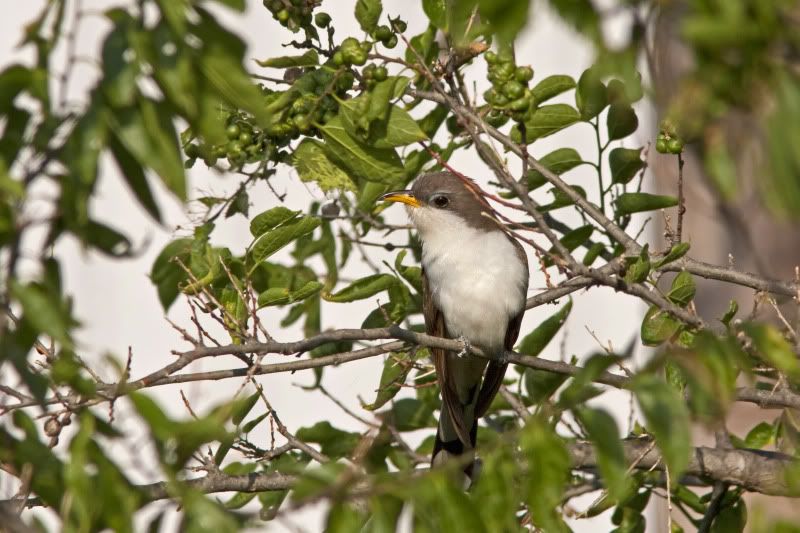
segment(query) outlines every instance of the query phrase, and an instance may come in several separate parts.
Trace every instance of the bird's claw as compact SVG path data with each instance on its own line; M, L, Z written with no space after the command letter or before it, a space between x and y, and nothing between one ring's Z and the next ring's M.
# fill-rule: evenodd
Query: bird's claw
M466 337L462 335L457 339L465 345L462 350L456 355L459 357L464 357L470 353L471 353L471 343Z

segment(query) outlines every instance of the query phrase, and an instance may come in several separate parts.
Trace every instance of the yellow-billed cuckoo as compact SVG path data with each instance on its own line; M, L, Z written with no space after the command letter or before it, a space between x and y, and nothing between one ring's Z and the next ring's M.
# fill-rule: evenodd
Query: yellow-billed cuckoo
M422 243L423 310L427 333L435 336L461 339L468 345L477 346L490 356L489 360L472 355L431 349L442 396L442 407L432 460L434 466L444 463L450 456L474 455L478 419L487 411L502 382L507 366L503 352L512 349L518 336L525 305L529 278L527 258L520 244L501 229L490 207L475 183L447 171L419 176L410 190L392 192L382 196L382 200L404 203ZM464 472L472 479L473 460L469 460Z

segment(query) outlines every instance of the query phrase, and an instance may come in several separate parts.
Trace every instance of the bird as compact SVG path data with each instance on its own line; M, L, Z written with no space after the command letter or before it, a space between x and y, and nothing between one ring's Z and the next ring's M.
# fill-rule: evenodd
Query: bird
M432 348L431 353L441 393L442 403L431 463L435 468L458 456L463 462L463 471L471 484L477 476L475 451L478 420L485 414L502 384L508 363L504 353L513 348L519 334L527 297L529 274L527 257L523 248L501 225L477 184L469 178L447 171L421 174L410 189L390 192L380 197L382 201L403 203L421 242L422 286L422 307L427 334L434 336L461 340L466 348L461 353ZM472 347L479 347L488 358L469 354Z

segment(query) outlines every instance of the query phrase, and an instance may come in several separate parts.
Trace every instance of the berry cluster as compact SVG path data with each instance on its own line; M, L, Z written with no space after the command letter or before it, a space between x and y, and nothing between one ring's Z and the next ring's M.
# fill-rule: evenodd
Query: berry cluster
M286 106L277 121L265 129L258 127L249 115L238 111L230 111L225 119L227 143L209 145L202 142L186 144L185 152L190 161L199 157L210 167L220 158L227 158L231 165L236 167L266 159L276 162L285 162L289 156L283 148L301 135L320 136L314 124L325 124L336 116L339 105L336 98L344 98L354 84L355 76L349 69L334 71L328 66L307 71L295 84L300 94ZM264 89L266 107L285 94Z
M678 135L675 125L670 120L664 120L661 124L660 131L656 143L656 149L659 153L680 154L683 150L684 146L684 142Z
M283 26L295 32L302 28L307 28L311 25L313 9L321 3L321 0L263 0L263 4L272 14L275 19Z
M341 44L338 50L332 56L331 60L335 66L362 66L366 64L368 53L371 51L372 45L369 41L359 42L356 38L348 37Z
M533 77L533 70L527 66L516 66L512 54L507 51L497 52L489 51L484 55L489 66L487 79L491 82L493 87L484 93L484 98L493 110L489 116L498 122L503 115L508 116L518 122L523 122L535 107L535 103L528 84Z

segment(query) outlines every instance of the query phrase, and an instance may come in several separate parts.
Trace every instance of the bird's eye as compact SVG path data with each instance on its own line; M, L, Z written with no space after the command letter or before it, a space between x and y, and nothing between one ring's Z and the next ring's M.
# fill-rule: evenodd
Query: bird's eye
M449 198L443 195L437 195L432 198L432 202L436 207L440 208L444 208L448 206L449 204Z

